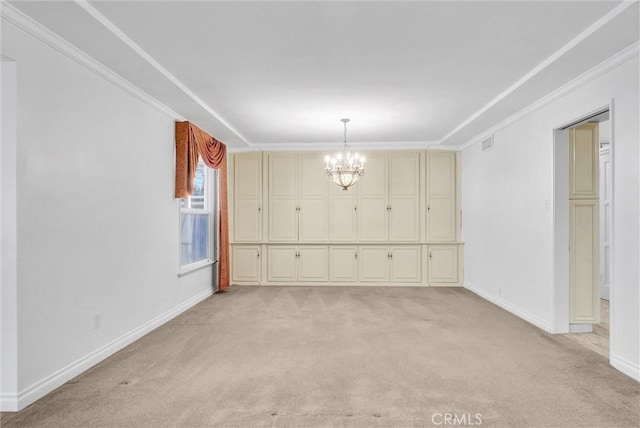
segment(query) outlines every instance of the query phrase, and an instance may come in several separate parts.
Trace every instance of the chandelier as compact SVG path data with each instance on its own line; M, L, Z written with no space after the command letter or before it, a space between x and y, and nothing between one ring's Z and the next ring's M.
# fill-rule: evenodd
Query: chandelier
M344 141L338 152L332 157L328 155L325 156L326 168L325 166L326 173L336 184L346 190L357 182L360 176L364 175L364 166L365 158L356 153L351 153L347 140L347 124L351 119L344 118L340 120L344 125Z

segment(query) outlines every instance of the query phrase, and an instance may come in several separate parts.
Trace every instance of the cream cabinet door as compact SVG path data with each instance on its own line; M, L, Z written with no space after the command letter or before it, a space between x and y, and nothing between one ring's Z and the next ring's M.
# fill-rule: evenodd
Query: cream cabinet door
M357 195L356 195L358 184L345 190L330 182L329 225L329 239L333 242L352 242L357 240L357 231L356 227L357 213Z
M389 280L390 260L390 253L388 247L366 246L361 246L358 251L359 269L359 278L361 282L385 282Z
M254 246L234 245L232 251L232 282L259 282L261 277L260 246Z
M296 246L268 246L267 272L268 280L274 282L291 282L297 280L298 251Z
M599 237L598 233L599 211L599 199L587 199L585 200L571 200L569 204L570 214L570 249L569 253L570 261L569 285L570 289L570 323L599 323L600 302L599 291Z
M336 282L353 282L357 281L357 259L358 255L357 251L357 247L347 246L330 247L330 265L329 269L330 275L330 280Z
M298 195L299 207L299 241L304 242L318 242L327 241L329 236L329 181L323 169L324 163L322 155L300 155L299 162L299 191Z
M269 232L269 240L277 242L298 241L298 209L297 198L298 164L297 155L293 154L269 154L269 186L269 210L268 214Z
M421 248L418 246L404 246L400 247L390 247L391 263L390 278L392 282L421 282Z
M430 285L436 285L439 283L457 283L459 267L458 260L458 245L430 245L428 248L428 281Z
M426 172L427 178L427 219L426 224L428 242L451 242L456 240L456 169L455 152L437 151L428 151Z
M389 241L411 241L415 242L420 240L420 153L401 153L390 155L389 166Z
M359 187L358 218L358 236L360 241L388 241L388 209L389 211L387 180L388 182L387 161L386 155L366 155L365 176L355 185Z
M569 159L570 181L570 199L587 199L598 198L599 182L598 172L599 170L599 148L598 123L587 123L587 124L571 129L570 138L570 154Z
M260 242L262 238L262 160L261 154L250 153L248 154L236 154L234 157L234 167L233 188L234 202L233 239L237 242Z
M328 258L328 246L307 246L298 248L298 280L312 282L324 282L328 281L329 271Z

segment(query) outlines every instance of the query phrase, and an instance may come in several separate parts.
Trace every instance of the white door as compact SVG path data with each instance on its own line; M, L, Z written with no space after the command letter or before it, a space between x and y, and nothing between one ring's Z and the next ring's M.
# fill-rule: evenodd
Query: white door
M420 153L402 153L390 155L389 180L389 240L394 241L418 242L420 238Z
M299 247L298 252L298 280L302 281L319 282L324 282L328 281L329 272L328 257L328 246L309 246L307 247Z
M357 189L360 184L358 184L345 190L330 182L329 223L329 234L331 242L353 242L357 240L357 230L356 226L357 216Z
M260 247L258 246L234 245L232 252L232 282L250 282L257 283L260 279L261 266L260 257Z
M277 242L298 241L298 222L297 187L298 176L297 165L297 155L293 154L269 154L269 211L268 215L269 231L269 240Z
M297 280L297 268L298 254L297 247L293 246L268 246L267 272L269 281L276 282L292 282Z
M358 234L361 241L388 241L388 212L387 165L387 157L384 155L374 154L366 156L366 169L365 176L355 185L359 187L358 220Z
M298 196L299 206L299 240L302 242L322 242L328 240L329 232L329 201L328 197L329 189L329 182L323 168L324 163L322 155L300 155L299 162L299 192Z
M390 248L391 259L390 274L390 278L392 282L400 282L404 283L411 282L421 282L421 248L418 246L400 246Z
M427 151L426 161L427 189L427 219L426 224L428 242L453 242L456 238L456 170L455 153L442 151Z
M358 251L359 269L359 278L361 282L385 282L389 280L390 260L390 252L388 247L370 246L361 246Z
M349 246L335 246L330 248L330 265L329 269L330 273L330 280L337 282L353 282L357 281L357 273L358 259L357 247Z
M249 153L251 154L238 154L234 155L234 167L233 192L234 198L233 239L237 242L260 242L262 239L262 164L261 154Z
M600 273L600 297L608 301L610 297L611 265L611 242L612 226L611 222L612 218L612 181L611 158L610 147L600 150L600 244L600 261L601 266Z

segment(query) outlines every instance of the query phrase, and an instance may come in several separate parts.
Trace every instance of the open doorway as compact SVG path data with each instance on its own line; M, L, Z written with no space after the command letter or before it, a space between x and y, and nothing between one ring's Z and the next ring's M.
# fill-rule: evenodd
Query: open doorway
M610 338L609 322L610 310L609 303L612 287L611 267L612 263L612 210L613 206L612 191L612 141L610 109L607 107L554 130L555 196L554 200L556 305L554 328L559 333L564 333L571 339L608 358Z

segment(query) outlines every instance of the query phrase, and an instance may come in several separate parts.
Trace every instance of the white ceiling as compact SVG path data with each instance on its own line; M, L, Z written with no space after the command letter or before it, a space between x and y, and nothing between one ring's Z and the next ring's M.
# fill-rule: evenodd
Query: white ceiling
M342 139L341 117L350 117L349 138L350 142L412 144L440 143L460 146L484 130L639 40L638 2L623 10L618 1L356 2L312 2L116 1L106 2L12 2L13 5L232 147L258 146L262 148L326 144L337 145ZM542 63L546 65L510 91L503 92ZM580 42L566 52L558 51L578 36ZM545 64L544 60L557 53L558 58ZM482 111L491 101L497 101L493 107Z

